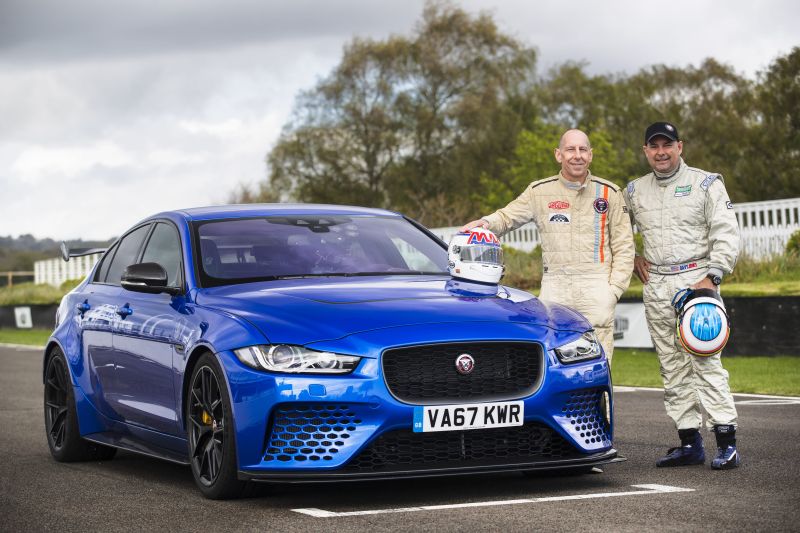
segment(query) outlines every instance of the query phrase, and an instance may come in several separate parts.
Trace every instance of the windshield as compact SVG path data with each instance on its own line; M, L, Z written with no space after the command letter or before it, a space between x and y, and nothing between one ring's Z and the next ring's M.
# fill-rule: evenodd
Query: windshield
M440 244L405 219L392 217L303 215L221 220L196 223L195 228L200 250L200 276L203 287L263 280L297 277L385 274L447 274L447 252Z

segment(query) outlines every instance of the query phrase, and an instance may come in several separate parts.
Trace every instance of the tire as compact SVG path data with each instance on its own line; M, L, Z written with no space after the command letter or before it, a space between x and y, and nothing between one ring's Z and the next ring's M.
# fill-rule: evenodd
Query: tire
M50 453L57 462L65 462L107 460L113 458L117 450L115 448L91 442L80 437L74 393L64 354L60 349L56 348L51 353L45 371L44 406L44 417L47 440Z
M192 372L186 405L186 413L187 437L192 474L201 493L207 498L217 500L237 498L244 494L250 484L237 478L237 462L232 410L222 371L216 359L210 354L203 354Z

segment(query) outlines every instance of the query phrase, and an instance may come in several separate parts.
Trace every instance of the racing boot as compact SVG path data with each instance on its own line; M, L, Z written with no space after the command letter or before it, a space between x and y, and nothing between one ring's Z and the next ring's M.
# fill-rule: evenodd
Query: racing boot
M736 427L733 425L715 425L712 430L715 434L718 449L716 455L711 464L711 468L719 470L736 468L740 463L740 457L736 447L736 441L735 437Z
M670 448L665 456L657 460L656 467L665 467L682 466L704 464L705 460L705 455L702 437L698 429L687 429L678 431L681 441L681 447Z

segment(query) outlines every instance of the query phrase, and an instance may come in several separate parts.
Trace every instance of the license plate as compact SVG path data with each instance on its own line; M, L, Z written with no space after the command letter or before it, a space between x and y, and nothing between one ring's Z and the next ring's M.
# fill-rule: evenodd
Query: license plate
M524 401L513 401L473 404L430 406L419 406L414 408L414 417L413 432L430 432L464 430L519 426L523 425L524 413Z

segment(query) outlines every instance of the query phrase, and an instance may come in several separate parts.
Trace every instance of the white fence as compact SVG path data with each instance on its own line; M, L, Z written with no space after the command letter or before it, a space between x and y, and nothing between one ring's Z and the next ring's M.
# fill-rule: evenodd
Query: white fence
M84 278L91 270L103 254L93 254L85 256L71 258L69 262L65 262L62 258L58 258L36 261L34 264L34 282L38 284L49 284L57 287L67 280Z
M733 205L740 226L742 249L743 254L756 259L765 259L777 254L782 254L791 234L800 229L800 198L745 203ZM503 236L501 241L504 245L525 251L532 251L540 242L538 230L534 223L529 223ZM430 230L447 243L461 227L443 227Z
M743 254L759 259L782 253L791 234L800 229L800 198L735 204L734 208L741 230ZM72 258L68 263L59 258L37 261L34 266L35 283L46 283L57 287L66 280L86 277L102 254L95 254L87 256ZM532 251L540 242L538 229L531 222L511 232L501 239L504 245L525 251ZM447 243L460 227L443 227L430 230Z
M800 198L745 203L734 205L741 232L743 253L753 258L760 259L783 253L789 238L791 234L800 229Z

